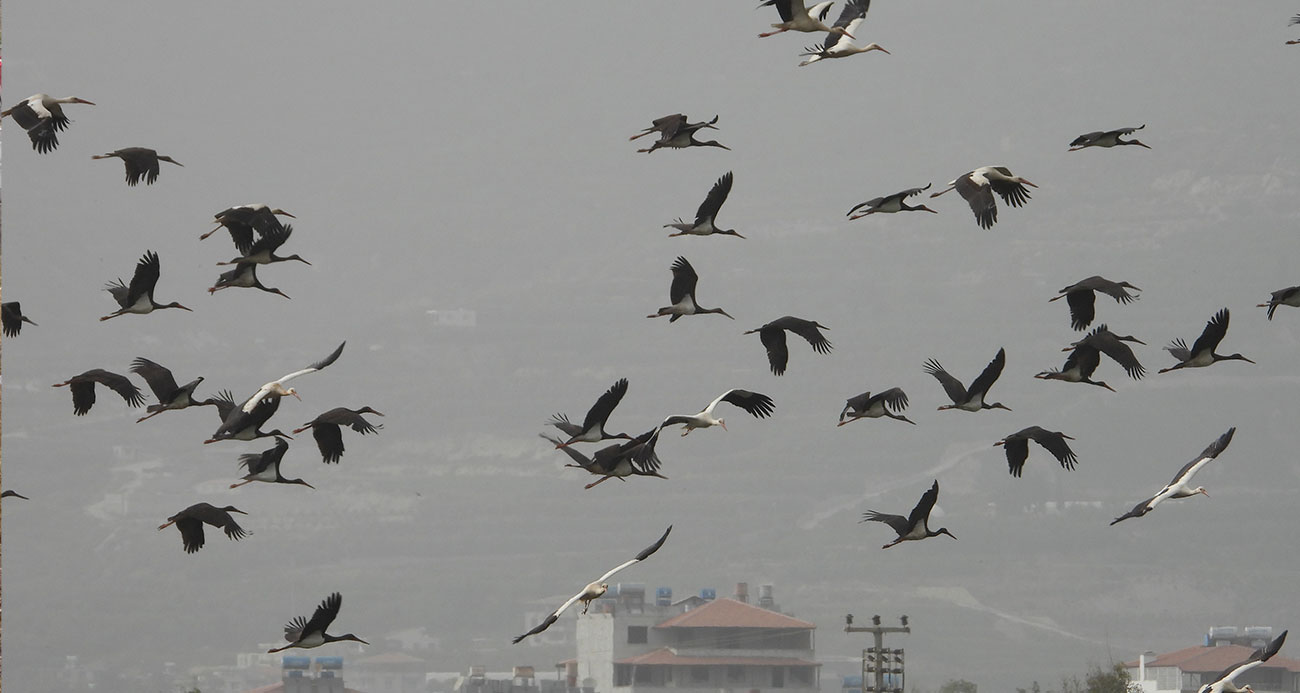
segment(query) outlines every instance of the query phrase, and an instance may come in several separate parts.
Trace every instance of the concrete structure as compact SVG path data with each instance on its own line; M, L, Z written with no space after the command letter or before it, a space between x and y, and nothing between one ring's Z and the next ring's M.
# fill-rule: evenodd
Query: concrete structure
M1234 627L1215 627L1207 633L1203 645L1186 648L1165 654L1145 653L1135 661L1124 663L1131 679L1145 693L1196 693L1202 685L1212 682L1216 676L1229 667L1247 660L1254 650L1265 645L1277 634L1269 627L1254 627L1238 629ZM1239 686L1250 685L1256 693L1295 693L1300 690L1300 660L1286 658L1279 654L1267 662L1240 675L1234 682Z
M748 585L738 584L736 599L716 599L712 589L699 596L672 603L670 589L659 588L654 602L646 603L644 585L620 583L577 619L577 661L571 679L583 693L643 693L671 688L677 693L708 693L782 691L816 691L819 687L819 663L815 661L814 624L778 612L769 587L763 585L759 607L748 603Z

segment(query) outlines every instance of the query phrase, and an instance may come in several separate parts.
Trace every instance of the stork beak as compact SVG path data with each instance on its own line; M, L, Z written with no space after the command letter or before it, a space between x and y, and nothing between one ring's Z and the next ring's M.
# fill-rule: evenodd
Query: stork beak
M719 420L719 425L724 429L722 430L727 431L727 427L724 420Z
M1208 498L1209 496L1208 491L1202 488L1200 492L1198 492L1205 496Z
M1020 181L1023 184L1028 185L1032 187L1040 187L1028 180L1021 178Z
M93 102L79 98L74 98L74 103L77 103L89 105L97 105L93 103Z
M294 397L300 401L302 401L301 398L297 392L293 390L290 390L289 394L293 395Z
M1005 441L1006 440L1001 440L994 443L994 446L1000 446L1004 445Z

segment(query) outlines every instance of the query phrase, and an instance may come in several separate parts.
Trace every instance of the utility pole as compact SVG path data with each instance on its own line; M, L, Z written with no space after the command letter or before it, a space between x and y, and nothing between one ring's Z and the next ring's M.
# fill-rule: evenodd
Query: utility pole
M881 626L881 619L879 615L872 616L873 625L869 627L853 626L853 614L846 614L845 633L870 632L874 637L874 647L863 650L862 661L862 693L904 693L904 673L903 648L889 650L883 646L884 633L910 633L907 615L900 616L901 626ZM885 686L884 675L888 673L898 674L897 686ZM874 682L869 686L867 680L868 674L872 674Z

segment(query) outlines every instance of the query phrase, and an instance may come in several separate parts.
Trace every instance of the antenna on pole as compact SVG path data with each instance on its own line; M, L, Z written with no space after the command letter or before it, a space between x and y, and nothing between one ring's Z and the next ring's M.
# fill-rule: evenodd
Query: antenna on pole
M900 616L901 626L881 626L881 616L875 614L872 618L872 626L853 626L853 614L846 614L846 624L844 629L846 633L871 632L874 637L874 646L863 650L861 693L903 693L905 689L904 658L904 650L900 648L891 650L884 647L883 643L884 633L911 633L907 615ZM868 683L868 674L871 674L872 683ZM887 682L886 674L890 675Z

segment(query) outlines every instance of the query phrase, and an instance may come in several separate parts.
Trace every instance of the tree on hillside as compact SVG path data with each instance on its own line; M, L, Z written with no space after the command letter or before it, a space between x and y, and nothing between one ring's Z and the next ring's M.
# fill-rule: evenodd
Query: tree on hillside
M950 679L939 688L939 693L977 693L977 684L963 679L955 680Z
M1110 670L1103 669L1100 665L1094 664L1087 674L1081 683L1076 675L1062 680L1062 693L1130 693L1130 678L1127 670L1122 663L1115 663Z

